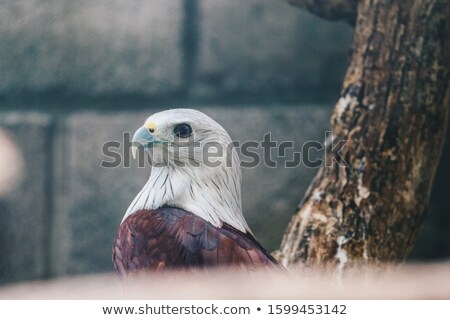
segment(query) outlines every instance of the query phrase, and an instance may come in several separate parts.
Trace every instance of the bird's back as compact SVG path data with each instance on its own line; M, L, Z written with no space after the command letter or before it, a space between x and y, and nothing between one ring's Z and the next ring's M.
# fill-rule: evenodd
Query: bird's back
M145 270L157 270L183 268L199 268L240 266L251 270L262 267L273 267L278 265L277 261L263 248L253 236L248 233L244 233L226 224L221 227L217 227L197 216L182 209L170 207L163 207L156 210L140 210L132 214L122 222L113 245L113 261L115 269L119 274L124 275Z

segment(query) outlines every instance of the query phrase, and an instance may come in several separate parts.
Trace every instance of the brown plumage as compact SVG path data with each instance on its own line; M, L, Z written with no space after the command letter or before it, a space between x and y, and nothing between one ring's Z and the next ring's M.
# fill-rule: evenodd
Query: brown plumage
M268 253L264 249L250 233L244 233L226 224L220 228L216 227L197 216L182 209L169 207L163 207L156 210L139 210L128 217L121 225L114 242L113 251L113 261L115 270L120 274L124 275L142 270L156 270L182 268L196 268L236 266L242 266L251 270L261 267L278 266L277 261Z

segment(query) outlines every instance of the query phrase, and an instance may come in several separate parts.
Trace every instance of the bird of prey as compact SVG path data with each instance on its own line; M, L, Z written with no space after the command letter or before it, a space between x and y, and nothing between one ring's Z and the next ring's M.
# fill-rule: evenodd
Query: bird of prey
M137 130L133 137L133 145L137 143L147 150L151 165L151 172L148 181L129 206L120 225L113 246L113 262L115 270L121 275L145 271L167 270L179 268L187 269L237 266L252 270L261 267L271 267L278 266L277 262L261 245L252 234L242 214L241 197L241 173L239 157L228 134L222 126L206 115L194 109L172 109L154 114L147 119L142 127Z

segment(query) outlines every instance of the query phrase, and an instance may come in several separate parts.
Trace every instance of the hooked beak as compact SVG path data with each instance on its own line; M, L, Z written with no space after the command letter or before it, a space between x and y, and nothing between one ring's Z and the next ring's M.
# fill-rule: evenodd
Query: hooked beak
M133 158L134 158L135 160L138 149L140 146L138 145L142 145L144 149L150 148L151 147L155 144L164 142L155 138L154 135L151 134L147 128L143 127L142 127L137 130L133 136L131 149Z

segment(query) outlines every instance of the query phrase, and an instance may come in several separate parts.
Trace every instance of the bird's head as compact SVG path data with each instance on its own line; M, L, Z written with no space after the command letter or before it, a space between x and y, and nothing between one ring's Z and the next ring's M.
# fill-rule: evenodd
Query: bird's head
M188 171L198 167L204 170L226 166L231 167L235 166L237 171L239 166L236 154L233 150L232 140L224 128L215 121L206 115L196 110L190 109L173 109L154 114L147 118L143 126L138 129L135 133L132 140L133 144L132 150L134 157L139 148L147 149L152 167L163 166L176 166L180 168L186 167Z
M137 130L133 137L134 154L138 145L149 151L151 170L150 179L130 206L124 218L140 209L157 209L163 206L175 206L189 211L219 227L225 222L244 232L250 231L242 215L241 200L241 172L239 158L230 137L223 127L206 115L196 110L190 109L173 109L154 114L145 120L144 125Z

